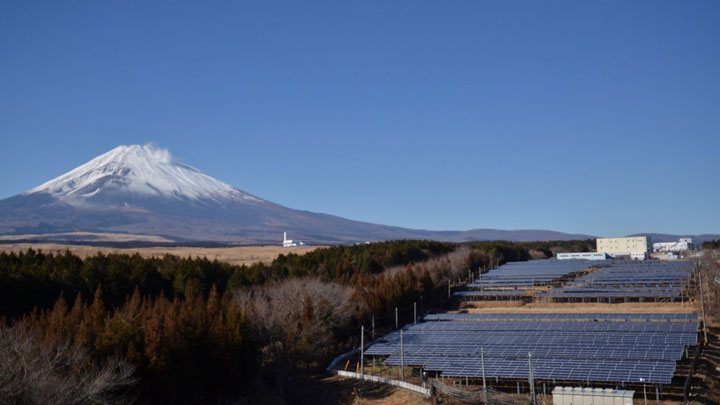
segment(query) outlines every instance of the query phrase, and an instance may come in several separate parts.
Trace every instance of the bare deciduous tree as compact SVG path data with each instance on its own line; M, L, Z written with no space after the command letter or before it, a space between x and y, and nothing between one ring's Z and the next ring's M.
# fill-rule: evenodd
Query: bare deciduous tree
M699 260L699 268L703 275L703 283L704 293L707 294L705 298L707 314L711 319L707 322L720 323L720 251L716 250L705 250Z
M245 309L249 321L260 340L267 344L265 350L270 351L275 357L279 355L294 357L300 356L306 359L317 359L332 351L336 342L335 335L336 330L348 324L351 316L358 313L358 303L352 300L353 293L352 288L332 282L325 282L312 278L295 278L285 280L269 286L248 288L236 291L236 299L241 308Z
M74 349L68 345L53 345L40 340L18 326L8 327L0 326L0 403L7 404L125 404L133 401L126 394L126 389L135 384L134 367L121 359L112 359L101 362L93 361L86 352Z

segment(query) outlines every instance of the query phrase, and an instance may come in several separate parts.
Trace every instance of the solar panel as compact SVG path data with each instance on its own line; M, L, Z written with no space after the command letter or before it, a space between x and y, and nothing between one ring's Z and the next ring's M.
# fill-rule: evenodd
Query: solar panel
M592 263L582 260L565 260L547 259L545 260L537 260L518 262L509 262L482 275L475 282L468 284L468 288L501 287L543 285L563 279L591 266L598 266L598 263Z
M624 382L639 382L644 381L649 383L670 384L675 371L675 361L620 360L584 359L566 359L561 362L551 358L535 358L533 362L533 374L536 379L547 379L589 381ZM481 359L475 358L437 358L425 356L404 356L404 365L421 366L428 370L438 371L448 377L463 377L478 378L482 377L482 368ZM485 376L490 377L524 379L528 378L529 370L527 357L520 359L492 358L485 358ZM401 365L400 355L388 357L383 363L390 365Z
M452 320L456 319L480 321L485 319L512 320L542 320L546 319L557 320L561 320L565 319L572 320L606 320L629 321L678 321L697 322L698 318L697 314L687 313L674 314L652 313L549 313L485 312L483 313L452 313L430 314L426 315L424 319L429 321Z
M649 299L674 299L681 296L684 290L689 287L689 278L693 268L691 264L684 262L667 262L651 261L630 263L626 262L614 262L610 261L608 266L603 267L582 276L572 281L568 281L563 288L554 288L550 291L538 294L536 298L551 298L556 301L575 299L636 299L640 300Z
M527 378L528 370L527 354L533 352L535 378L586 381L637 382L641 379L650 383L666 384L670 382L675 371L675 362L681 359L687 347L697 344L697 314L585 314L478 313L474 314L435 314L426 316L422 322L403 328L404 365L418 366L437 371L448 377L481 377L480 352L484 350L487 377L510 378ZM396 331L375 341L365 351L366 355L387 356L384 362L389 365L400 365L400 332Z
M697 314L573 313L451 313L426 315L422 322L404 327L403 346L404 364L423 367L450 377L479 377L483 374L480 362L481 347L486 359L486 376L502 378L528 378L528 352L533 353L535 378L565 380L623 382L669 383L673 377L676 362L682 358L688 347L697 345ZM576 261L550 260L508 263L483 275L467 287L481 290L456 292L457 297L514 297L532 294L528 287L551 284L555 287L536 296L552 298L616 298L657 299L678 297L688 287L693 265L684 262ZM364 352L368 355L386 356L385 364L400 365L400 333L396 331L377 340Z
M556 320L593 320L646 321L679 321L698 322L698 315L693 313L677 313L673 314L661 313L442 313L438 314L427 314L424 319L429 320L472 320L479 321L488 319L509 320L543 320L547 319Z
M462 291L453 293L453 296L464 298L479 297L520 297L526 294L527 292L523 290L495 290L491 291Z

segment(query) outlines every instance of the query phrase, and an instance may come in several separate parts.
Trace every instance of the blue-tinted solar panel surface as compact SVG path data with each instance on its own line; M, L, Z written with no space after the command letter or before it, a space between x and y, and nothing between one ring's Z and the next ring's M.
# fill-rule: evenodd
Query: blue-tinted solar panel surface
M404 327L403 334L404 364L423 367L451 377L480 377L482 373L480 358L482 349L486 358L486 376L502 378L527 378L528 368L527 353L533 353L535 377L541 379L592 381L639 382L641 378L650 383L668 384L675 371L675 362L682 358L686 348L697 344L697 314L577 314L479 313L475 314L437 314L425 316L424 322ZM387 356L385 364L400 365L400 332L396 331L377 340L365 351L366 355Z

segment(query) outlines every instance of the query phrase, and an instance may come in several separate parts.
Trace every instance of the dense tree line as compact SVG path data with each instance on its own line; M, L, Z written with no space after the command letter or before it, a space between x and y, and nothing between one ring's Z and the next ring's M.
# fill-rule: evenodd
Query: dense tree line
M702 249L707 250L720 249L720 239L716 240L706 241L701 244Z
M162 258L145 259L138 254L131 255L119 254L108 255L98 254L83 260L69 252L56 255L46 254L31 249L21 253L0 253L0 313L6 316L16 317L30 311L33 307L50 308L62 293L71 302L77 296L92 297L98 286L102 286L104 304L111 308L121 306L137 287L142 296L157 297L161 295L170 298L183 296L186 282L191 279L206 295L214 284L223 293L232 272L237 270L236 266L200 258L184 258L168 255Z
M21 253L0 253L0 317L4 317L8 336L24 336L41 348L61 348L85 356L81 363L108 378L97 381L120 381L116 388L90 394L104 396L99 402L136 396L147 402L209 402L236 398L259 380L279 391L277 395L298 399L290 392L283 392L291 368L310 370L324 366L331 357L355 344L360 324L368 325L371 315L389 318L395 307L406 308L421 299L428 306L447 302L447 281L467 276L468 269L488 269L505 261L528 260L533 252L551 255L554 249L586 249L588 242L562 246L546 243L475 242L462 245L427 241L395 241L380 243L323 248L304 255L281 255L271 263L236 266L200 258L181 258L173 256L146 259L138 255L96 255L83 260L70 253L53 255L31 250ZM71 382L83 368L78 366L60 368L49 364L39 368ZM16 403L33 402L21 395ZM127 377L128 366L135 371ZM0 363L13 361L1 357Z
M0 314L13 317L26 313L34 307L47 308L52 306L62 292L71 301L78 293L85 297L91 297L97 287L102 285L104 303L112 308L121 305L137 286L142 296L156 297L162 294L169 298L182 297L187 280L194 280L206 295L214 284L219 292L244 286L263 284L291 277L315 276L325 280L347 282L355 273L377 273L390 266L423 261L431 257L454 250L453 244L427 241L395 241L381 243L334 247L319 249L302 256L294 254L281 255L270 264L259 263L249 266L236 266L200 258L183 258L167 255L162 258L145 259L138 254L133 255L117 254L107 255L99 254L82 260L69 252L57 255L46 254L32 250L20 253L0 253Z
M401 240L388 242L361 244L323 248L301 255L294 254L280 255L269 265L260 263L247 267L243 267L241 271L234 273L230 283L232 287L246 286L260 284L289 277L300 277L311 276L318 277L324 280L346 283L356 274L376 274L382 272L385 268L398 265L425 261L432 257L448 253L454 250L456 245L451 243L414 240Z
M86 303L79 294L72 305L68 305L62 295L52 309L33 312L18 324L30 335L52 346L66 345L76 350L86 352L93 358L103 361L118 357L134 366L140 381L136 391L143 398L159 403L196 402L216 401L224 396L231 397L246 388L254 375L256 366L256 353L244 315L229 294L220 295L213 286L206 299L194 281L188 281L182 298L167 299L162 293L157 298L141 297L137 287L129 299L113 311L107 309L102 298L102 290L99 286L91 303Z

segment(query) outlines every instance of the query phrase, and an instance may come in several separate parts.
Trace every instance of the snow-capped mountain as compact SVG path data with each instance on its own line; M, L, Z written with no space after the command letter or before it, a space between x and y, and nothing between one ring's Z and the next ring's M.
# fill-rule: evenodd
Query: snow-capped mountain
M249 203L260 203L264 201L205 174L173 157L167 150L150 145L131 145L118 147L61 176L47 182L31 190L25 194L47 193L59 200L75 206L93 205L94 202L103 203L121 203L129 206L131 201L163 198L188 202L207 202L226 203L234 201Z
M42 240L72 240L78 243L78 232L147 235L161 236L166 240L189 243L210 242L252 244L280 244L284 232L307 243L330 244L397 239L431 239L453 241L492 239L521 240L583 239L589 236L537 230L515 231L478 230L464 231L427 231L380 225L350 220L330 215L291 209L254 196L216 179L176 159L166 150L150 145L132 145L118 147L60 176L22 194L0 201L0 235L45 235Z

